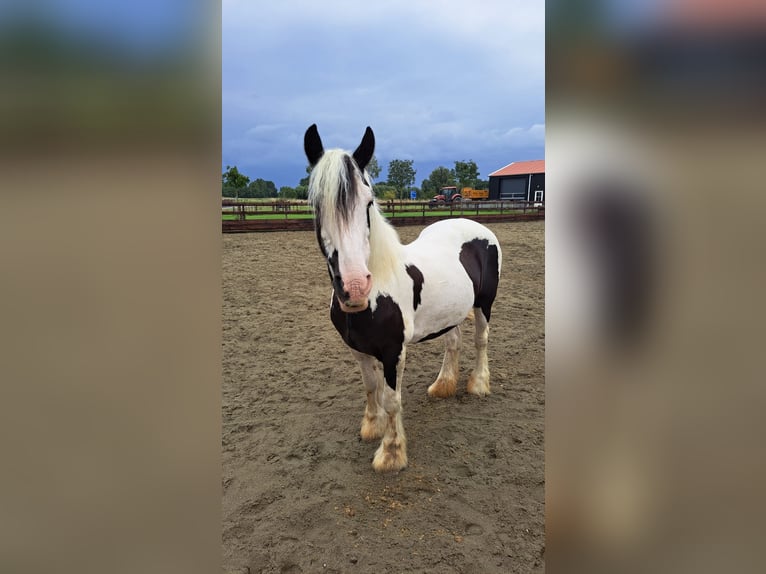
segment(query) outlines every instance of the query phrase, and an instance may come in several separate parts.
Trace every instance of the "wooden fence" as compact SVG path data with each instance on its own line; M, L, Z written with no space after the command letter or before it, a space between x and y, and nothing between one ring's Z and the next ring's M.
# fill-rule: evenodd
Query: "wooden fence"
M544 219L544 206L530 202L497 200L456 202L451 204L436 204L432 202L404 201L379 201L381 209L393 225L425 225L443 219L463 217L485 223L504 221L520 221ZM222 232L227 233L261 231L306 230L313 229L312 210L305 201L246 202L224 200L222 207Z

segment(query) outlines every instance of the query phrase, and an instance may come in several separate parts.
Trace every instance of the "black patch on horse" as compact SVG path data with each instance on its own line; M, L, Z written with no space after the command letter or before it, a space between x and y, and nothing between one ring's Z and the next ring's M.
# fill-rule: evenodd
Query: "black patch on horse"
M355 167L354 162L349 155L344 155L344 163L346 170L346 184L341 183L337 198L337 211L340 215L343 222L349 222L349 216L353 211L356 202L355 181L354 177L355 171Z
M320 210L317 205L315 208L315 220L314 218L316 236L319 246L321 252L325 258L328 258L328 254L327 254L321 234L321 214Z
M334 250L332 254L328 259L328 270L332 285L336 293L343 293L344 298L348 298L348 293L343 290L343 285L338 262L338 251Z
M496 295L499 278L499 260L497 245L490 245L488 239L474 239L462 245L459 259L466 271L473 284L475 298L473 306L481 309L487 321L490 321L491 307Z
M441 330L437 332L429 334L422 338L417 341L418 343L421 342L437 338L445 334L454 328L457 325L452 325Z
M421 302L421 295L424 279L422 272L414 265L407 265L405 266L407 274L413 279L413 306L414 310L417 310L418 306Z
M372 208L375 202L371 201L370 201L367 206L366 214L367 220L367 226L369 230L371 226L370 217L370 208Z
M340 308L336 296L333 297L330 313L332 323L346 344L357 351L373 356L383 364L384 377L387 384L391 389L396 390L396 368L401 354L404 341L404 323L400 309L390 296L379 295L376 300L377 305L374 314L370 307L358 313L345 313Z

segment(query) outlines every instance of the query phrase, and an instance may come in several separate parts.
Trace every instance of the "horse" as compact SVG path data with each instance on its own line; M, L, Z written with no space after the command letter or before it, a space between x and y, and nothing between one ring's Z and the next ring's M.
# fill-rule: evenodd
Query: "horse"
M372 129L367 127L361 142L353 153L339 149L324 149L317 127L314 123L304 134L304 150L310 166L308 200L313 209L316 238L321 252L326 260L333 292L330 303L331 322L360 365L367 401L361 425L361 438L366 441L382 439L373 459L372 466L378 472L399 471L408 465L406 438L402 422L401 392L407 345L443 336L446 348L439 375L426 391L430 397L444 398L455 396L459 373L458 362L461 339L460 324L473 313L475 328L476 363L467 383L467 392L481 397L490 394L487 348L491 310L496 295L501 268L502 252L496 236L485 226L468 219L443 220L425 227L416 240L408 244L402 244L396 231L383 215L374 196L372 182L365 168L373 156L375 141Z

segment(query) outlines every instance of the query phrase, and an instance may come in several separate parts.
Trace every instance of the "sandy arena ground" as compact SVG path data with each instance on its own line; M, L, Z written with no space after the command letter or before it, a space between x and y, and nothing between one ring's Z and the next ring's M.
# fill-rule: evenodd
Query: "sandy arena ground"
M544 572L544 221L490 224L503 248L503 270L490 324L489 355L492 394L482 399L465 393L465 384L474 361L473 324L468 320L462 325L461 380L456 398L431 400L425 391L440 369L444 345L440 338L408 347L403 393L403 421L408 440L409 467L398 474L375 474L370 463L378 442L364 443L358 436L366 397L358 366L329 321L330 283L313 231L233 234L223 236L223 571L233 573L375 573L426 572L441 573ZM421 227L398 228L403 242L414 240Z

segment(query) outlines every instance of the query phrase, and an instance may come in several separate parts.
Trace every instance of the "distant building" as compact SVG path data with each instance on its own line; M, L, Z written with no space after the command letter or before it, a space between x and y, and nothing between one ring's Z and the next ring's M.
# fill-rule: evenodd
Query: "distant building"
M544 203L545 178L545 160L540 160L514 162L494 172L489 175L489 199L496 199L524 201L539 203Z

